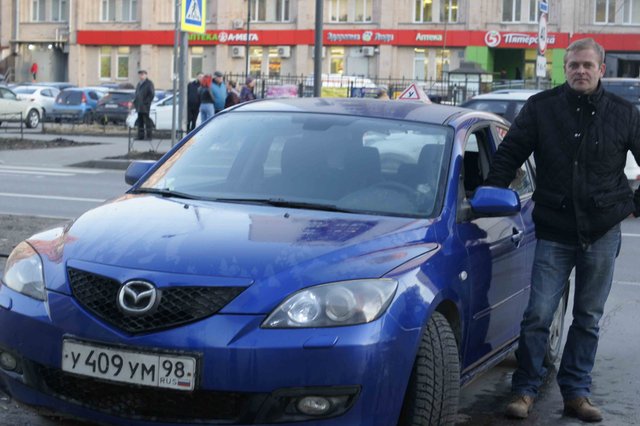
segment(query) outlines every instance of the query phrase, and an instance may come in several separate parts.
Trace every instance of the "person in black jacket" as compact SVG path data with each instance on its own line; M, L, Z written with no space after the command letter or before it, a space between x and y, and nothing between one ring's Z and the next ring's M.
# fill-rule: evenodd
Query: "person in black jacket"
M631 214L640 216L640 192L631 190L624 172L628 150L640 162L640 113L630 102L603 90L600 80L605 71L604 49L591 38L574 41L565 51L564 66L566 81L563 85L532 96L515 119L494 157L485 185L507 187L524 161L533 153L536 165L537 184L533 197L535 204L533 215L538 240L533 264L530 299L521 324L519 344L516 354L518 365L511 380L514 397L507 407L506 415L517 418L527 418L546 372L544 361L549 334L549 328L571 272L575 267L573 322L569 331L557 377L564 402L564 414L586 421L601 421L603 413L591 403L591 377L598 341L599 323L612 283L614 264L621 245L620 222Z
M199 89L201 85L201 80L203 76L203 72L198 72L196 78L187 84L187 132L192 131L196 126L197 119L199 112L200 104L200 100Z
M151 104L155 96L155 90L153 82L148 79L146 70L140 70L138 73L140 79L136 87L133 105L136 110L138 115L137 122L137 127L138 131L136 140L151 139L152 135L153 122L150 119L149 114Z

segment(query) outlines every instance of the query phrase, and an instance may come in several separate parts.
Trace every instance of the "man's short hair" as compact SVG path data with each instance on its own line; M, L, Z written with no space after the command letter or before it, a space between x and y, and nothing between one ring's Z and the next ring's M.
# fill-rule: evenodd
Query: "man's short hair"
M574 52L591 49L598 55L599 59L598 65L602 65L604 63L605 51L603 47L599 44L592 38L585 38L574 41L567 48L565 52L563 60L565 65L567 62L567 57L570 52Z
M140 70L139 69L138 74L145 74L146 76L147 72L146 70Z
M224 74L220 71L215 71L214 73L214 77L218 77L220 78L224 77Z

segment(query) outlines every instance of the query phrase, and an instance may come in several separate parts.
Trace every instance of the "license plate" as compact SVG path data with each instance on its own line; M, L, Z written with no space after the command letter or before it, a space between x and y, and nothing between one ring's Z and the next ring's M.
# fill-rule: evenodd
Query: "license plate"
M106 347L66 340L63 342L62 357L62 370L80 375L113 381L155 387L189 391L193 390L196 378L196 361L194 357L150 353Z
M112 108L114 109L118 107L118 105L114 104L105 104L105 107L108 108Z

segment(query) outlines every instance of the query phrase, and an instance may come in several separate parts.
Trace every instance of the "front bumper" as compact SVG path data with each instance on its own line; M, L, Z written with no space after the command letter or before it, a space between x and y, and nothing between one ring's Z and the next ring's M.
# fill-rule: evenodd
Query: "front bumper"
M0 370L0 382L13 397L27 404L43 406L68 415L116 424L138 425L203 424L271 424L276 423L314 425L388 425L396 423L414 356L413 350L420 330L404 330L388 315L368 324L341 328L268 330L259 328L264 315L216 315L194 323L171 329L139 336L128 336L98 320L79 307L71 297L49 291L47 303L39 302L0 286L0 349L13 354L20 362L15 371ZM177 391L115 383L66 373L60 369L63 338L98 342L103 345L124 346L147 352L167 350L199 354L198 379L194 392ZM344 402L344 407L323 417L301 416L295 409L295 402L308 395L339 395Z

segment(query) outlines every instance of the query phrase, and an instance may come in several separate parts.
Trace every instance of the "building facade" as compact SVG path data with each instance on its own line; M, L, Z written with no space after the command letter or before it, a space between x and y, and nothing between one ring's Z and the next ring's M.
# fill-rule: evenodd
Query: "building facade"
M385 78L403 78L422 81L441 79L467 61L473 61L496 78L535 79L539 0L324 0L322 67L324 73ZM169 88L172 84L176 0L0 0L0 11L3 17L0 24L0 73L12 75L15 81L31 80L29 69L34 62L38 63L40 81L67 80L80 85L92 85L107 82L136 82L138 69L145 68L158 87ZM315 0L200 0L206 3L206 33L189 35L187 66L189 74L219 70L230 73L249 73L262 77L312 74L314 67ZM549 0L547 63L547 78L557 85L563 81L562 60L565 48L572 40L592 36L606 48L607 76L640 76L640 0Z

